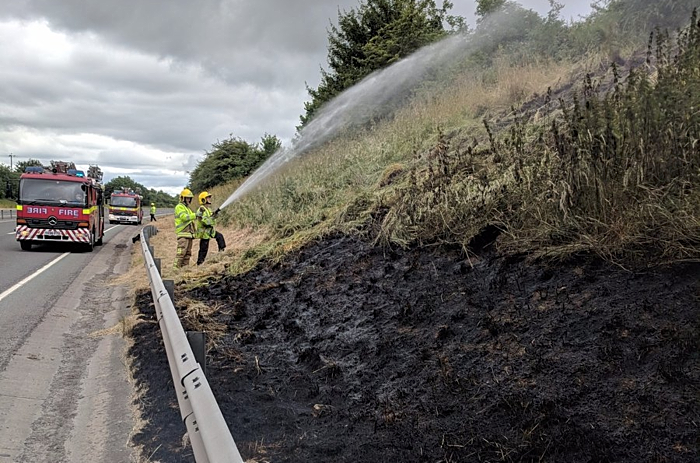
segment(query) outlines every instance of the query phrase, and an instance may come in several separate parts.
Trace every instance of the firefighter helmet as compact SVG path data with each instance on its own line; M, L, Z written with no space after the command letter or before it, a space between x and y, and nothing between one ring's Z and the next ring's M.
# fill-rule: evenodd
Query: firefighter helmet
M151 206L155 206L155 203L151 203Z
M187 188L184 188L180 194L180 197L181 201L185 199L183 198L194 198L194 196L191 190Z
M202 206L203 205L206 203L206 198L213 196L206 191L204 191L200 193L198 197L199 198L199 202Z

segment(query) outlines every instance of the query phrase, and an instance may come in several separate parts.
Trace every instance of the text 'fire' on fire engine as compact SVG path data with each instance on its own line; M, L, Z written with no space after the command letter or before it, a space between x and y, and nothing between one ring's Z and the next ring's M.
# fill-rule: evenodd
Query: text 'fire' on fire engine
M36 166L26 167L24 173L20 176L17 212L16 238L23 250L30 250L33 244L56 242L79 243L84 250L92 251L95 245L102 245L104 233L104 188L102 184L102 170L96 165L89 166L87 177L82 170L77 170L73 162L51 161L51 166Z
M121 188L113 191L110 196L109 209L109 223L124 223L137 225L142 223L143 214L142 207L142 196L130 188Z

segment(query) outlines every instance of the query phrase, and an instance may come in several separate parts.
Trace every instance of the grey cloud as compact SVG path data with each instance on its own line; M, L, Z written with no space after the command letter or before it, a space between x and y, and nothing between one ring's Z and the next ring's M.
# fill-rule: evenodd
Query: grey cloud
M94 32L111 43L186 62L198 62L207 67L209 71L230 81L258 82L262 79L284 87L285 80L282 76L308 76L307 66L317 67L320 55L324 57L327 43L327 29L331 21L336 21L338 9L357 7L358 1L299 0L295 1L263 0L252 1L228 0L197 2L186 0L154 0L146 2L137 0L86 2L82 0L25 0L11 2L3 7L0 16L19 16L26 19L46 18L54 27L68 32L79 33ZM266 61L277 66L257 64Z

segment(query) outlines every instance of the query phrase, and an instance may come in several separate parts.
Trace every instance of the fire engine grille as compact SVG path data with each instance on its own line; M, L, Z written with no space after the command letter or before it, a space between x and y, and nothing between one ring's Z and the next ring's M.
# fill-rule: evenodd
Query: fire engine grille
M33 241L45 240L54 241L67 241L74 242L89 243L92 235L88 232L82 232L79 230L63 230L33 229L24 225L18 225L16 232L16 239L20 241L26 240Z
M132 216L136 215L136 213L131 211L115 211L111 213L115 216Z
M47 219L27 219L27 226L30 228L57 229L62 230L76 230L78 227L78 222L72 221L57 221L55 225L51 225Z

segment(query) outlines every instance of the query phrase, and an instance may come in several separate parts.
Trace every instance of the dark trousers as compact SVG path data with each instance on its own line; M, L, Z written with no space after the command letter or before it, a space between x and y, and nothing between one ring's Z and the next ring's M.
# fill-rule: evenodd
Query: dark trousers
M157 220L154 214L150 214L150 221L157 221Z
M204 261L207 255L209 246L209 239L200 239L199 246L199 250L198 254L197 265L201 265ZM217 243L218 249L221 253L226 247L224 236L220 232L216 232L214 237Z

